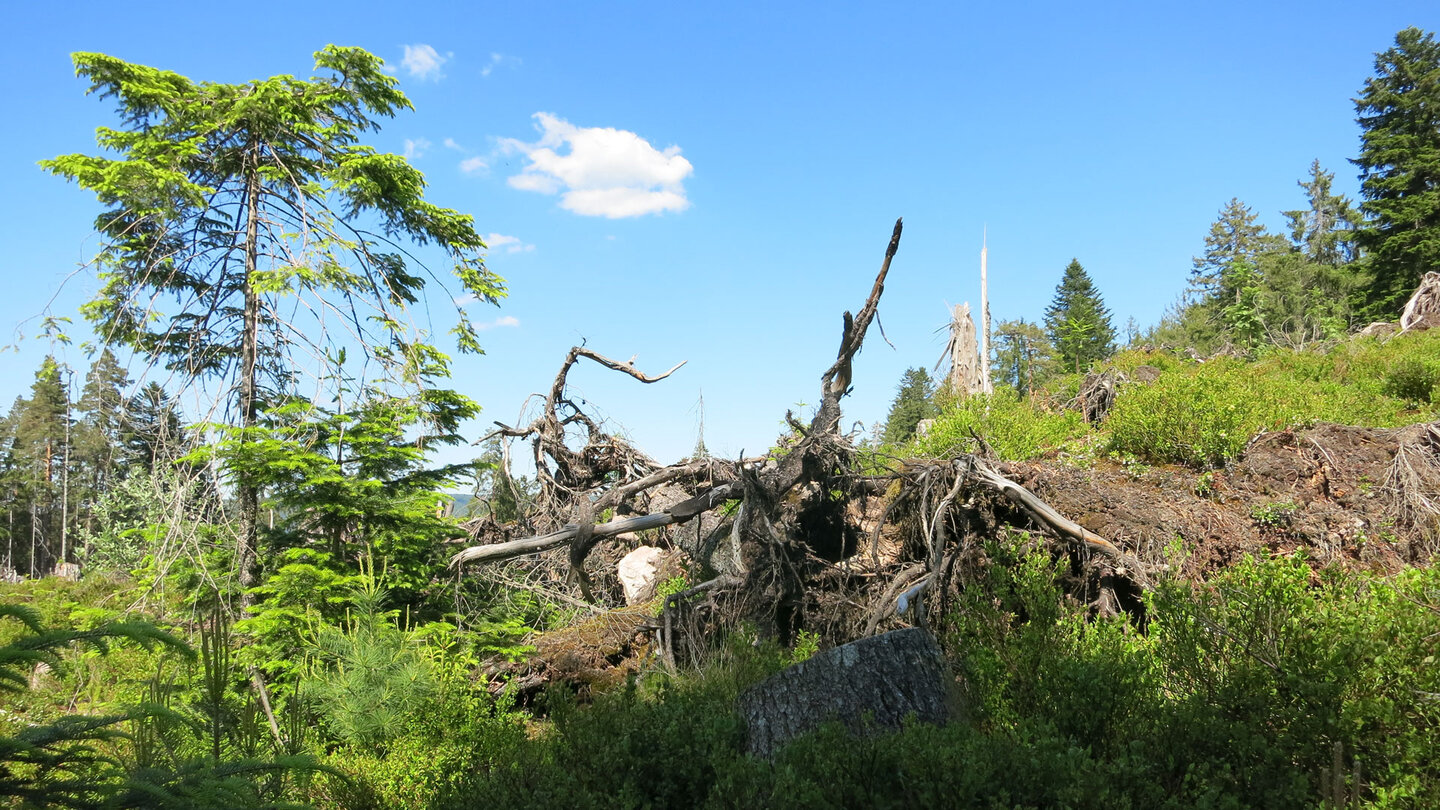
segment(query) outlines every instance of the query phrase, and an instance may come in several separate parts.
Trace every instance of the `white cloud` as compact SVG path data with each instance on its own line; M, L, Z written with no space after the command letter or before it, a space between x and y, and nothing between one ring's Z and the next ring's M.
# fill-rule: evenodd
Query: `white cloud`
M483 158L477 156L473 156L462 160L459 166L462 172L469 174L481 171L489 167Z
M693 165L681 155L678 145L658 150L634 132L609 128L580 128L550 113L534 114L541 137L534 144L512 139L500 139L502 151L523 154L530 160L521 173L507 179L512 188L548 194L562 193L561 207L581 215L621 218L688 209L689 205L682 182L693 172Z
M483 239L490 250L496 250L503 247L509 253L532 252L535 248L534 244L525 243L517 237L495 233L490 233Z
M499 317L492 321L474 324L474 328L479 331L483 331L496 328L512 328L520 326L520 321L516 318L508 315Z
M481 68L481 76L486 77L490 76L494 69L502 65L509 65L512 69L520 64L522 60L518 57L510 56L496 52L492 52L488 63Z
M452 138L448 137L444 139L443 144L446 148L462 152L466 151L464 147L459 144Z
M415 139L405 139L403 155L407 160L410 160L422 157L427 149L431 146L431 142L424 138L419 138Z
M410 76L421 80L442 78L441 68L454 54L441 55L429 44L403 45L404 54L401 63Z

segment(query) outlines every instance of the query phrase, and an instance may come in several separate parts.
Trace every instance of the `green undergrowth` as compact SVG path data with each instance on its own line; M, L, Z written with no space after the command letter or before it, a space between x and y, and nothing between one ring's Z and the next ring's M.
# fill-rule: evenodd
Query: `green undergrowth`
M1203 468L1223 465L1237 457L1252 437L1262 431L1327 422L1374 427L1392 427L1434 419L1440 399L1440 335L1425 331L1382 340L1357 337L1324 350L1270 350L1254 359L1222 356L1201 363L1164 352L1123 351L1107 364L1130 376L1143 364L1160 370L1155 382L1122 384L1113 408L1098 429L1085 425L1077 412L1064 407L1078 392L1079 377L1071 374L1051 382L1044 395L1024 399L1006 388L989 397L975 397L946 404L930 431L906 451L940 457L976 450L980 438L1003 460L1031 459L1051 452L1096 447L1113 454L1150 463L1177 463Z
M938 630L958 678L966 716L942 728L913 725L898 733L856 740L834 725L786 747L772 763L743 754L744 732L732 709L734 694L787 659L737 642L724 662L685 676L648 676L580 708L562 693L547 694L550 719L486 768L458 780L438 807L695 808L932 807L1212 808L1349 806L1428 807L1440 805L1440 700L1433 639L1440 633L1440 571L1415 568L1391 579L1325 570L1315 579L1303 558L1248 559L1204 585L1166 581L1148 599L1144 627L1132 619L1095 620L1060 592L1065 563L1018 544L995 543L987 575L967 588Z
M1021 398L1009 390L1001 390L990 396L976 396L947 405L927 434L916 441L915 452L921 456L948 457L960 452L975 452L977 437L982 440L999 456L1006 459L1027 459L1080 438L1088 432L1082 417L1077 411L1046 408L1038 400Z
M1413 809L1440 805L1440 678L1435 641L1440 635L1440 568L1412 568L1392 577L1313 568L1299 556L1246 559L1204 583L1161 581L1136 615L1100 620L1064 593L1070 564L1021 534L986 543L986 559L932 627L951 661L962 715L945 728L912 726L896 733L854 740L836 725L789 745L772 763L744 755L744 730L733 708L739 691L818 649L818 638L806 632L791 650L736 631L700 669L666 673L658 665L584 704L557 686L526 709L490 695L471 642L455 632L403 628L389 610L355 601L348 620L312 640L302 680L272 692L292 754L308 755L311 769L232 784L249 803L271 800L328 808L552 807L556 808L933 807L1211 808L1352 806ZM132 774L226 774L212 763L286 761L272 749L241 672L229 671L183 626L197 657L133 644L57 649L52 672L6 700L8 736L76 712L114 716L146 703L176 722L126 722L119 736L93 744L115 763L96 771L116 787ZM3 596L54 626L101 627L114 620L115 586L47 580L4 588ZM0 647L26 637L24 625L0 621ZM209 756L211 716L226 717L217 757ZM374 706L377 688L404 700L404 712ZM213 704L203 683L219 672L224 699Z

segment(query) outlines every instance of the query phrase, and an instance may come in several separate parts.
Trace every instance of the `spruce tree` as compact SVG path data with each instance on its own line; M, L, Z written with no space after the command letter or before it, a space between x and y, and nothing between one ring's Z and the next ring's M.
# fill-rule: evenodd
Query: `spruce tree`
M104 350L95 360L86 375L78 406L81 416L74 430L74 475L81 522L89 528L89 509L110 487L117 474L123 475L128 468L124 465L116 465L117 455L124 438L123 427L127 409L125 390L130 384L127 374L109 350Z
M916 367L905 370L897 389L897 394L889 411L883 435L884 443L894 445L902 444L914 436L920 420L934 417L938 411L932 400L934 384L925 369Z
M483 265L484 243L471 217L426 201L424 176L399 155L385 154L359 142L384 119L412 106L380 59L361 49L330 45L314 54L317 75L307 80L285 75L237 84L203 82L96 53L74 54L75 68L93 92L117 102L124 129L101 127L96 136L107 155L72 154L41 162L45 168L94 192L106 209L95 222L106 241L96 261L104 285L83 311L97 333L185 376L219 378L240 440L260 423L266 407L292 395L297 375L319 357L332 370L344 344L359 349L382 370L378 377L414 396L437 420L470 407L433 384L448 370L448 360L414 324L410 306L420 303L425 284L441 275L418 261L417 248L429 247L449 265L465 296L444 295L457 306L456 342L462 351L479 351L478 334L458 303L469 299L495 303L505 292L502 281ZM255 480L232 474L238 514L235 569L242 588L254 584L261 493ZM336 323L346 324L343 338L332 332Z
M1325 171L1317 158L1311 163L1309 179L1296 182L1305 192L1309 208L1284 212L1290 225L1292 244L1311 262L1333 267L1347 264L1357 257L1357 247L1354 241L1354 230L1361 218L1349 199L1332 191L1334 173Z
M1376 55L1374 77L1367 79L1355 106L1362 131L1360 156L1353 161L1360 169L1362 209L1369 219L1356 235L1366 252L1370 277L1363 303L1372 318L1396 318L1425 272L1440 269L1440 45L1432 34L1411 26L1397 34L1394 47Z
M1223 208L1204 240L1205 250L1201 256L1194 258L1191 274L1191 289L1198 302L1233 302L1243 294L1236 276L1245 274L1247 268L1252 271L1258 265L1260 254L1268 247L1274 247L1274 240L1262 225L1257 223L1257 214L1237 198L1232 198Z
M154 473L158 466L172 463L188 451L185 433L181 424L180 416L169 395L158 383L150 382L143 387L130 399L121 436L121 444L117 451L127 468L139 469Z
M1064 271L1064 275L1045 314L1046 331L1067 368L1073 367L1077 373L1091 363L1109 356L1115 349L1115 334L1110 314L1092 280L1077 259L1073 259Z

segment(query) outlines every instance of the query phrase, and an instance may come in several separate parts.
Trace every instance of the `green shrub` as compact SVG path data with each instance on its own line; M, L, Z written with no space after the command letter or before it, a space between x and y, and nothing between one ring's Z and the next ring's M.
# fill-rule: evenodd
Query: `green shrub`
M1271 410L1271 403L1257 392L1233 362L1217 362L1192 370L1176 370L1164 374L1152 384L1125 386L1107 418L1111 449L1153 462L1179 462L1199 466L1221 464L1237 455L1251 435L1263 428L1284 424Z
M1375 368L1376 358L1366 356L1363 363L1347 348L1325 355L1306 352L1276 352L1256 364L1233 358L1217 358L1201 364L1171 368L1152 384L1124 386L1106 422L1110 449L1153 462L1170 462L1202 467L1223 465L1237 456L1256 433L1319 421L1369 426L1395 426L1413 421L1403 401L1384 394Z
M1387 372L1384 379L1383 392L1388 396L1403 400L1411 404L1429 404L1432 400L1433 390L1440 381L1440 364L1424 362L1414 358L1405 358L1394 363Z
M975 396L947 404L927 434L917 442L917 453L928 456L949 457L961 452L975 452L974 435L979 435L1002 459L1019 460L1032 458L1082 436L1087 432L1083 417L1076 411L1051 412L1040 407L1034 399L1022 399L1010 390L1002 390L989 397Z

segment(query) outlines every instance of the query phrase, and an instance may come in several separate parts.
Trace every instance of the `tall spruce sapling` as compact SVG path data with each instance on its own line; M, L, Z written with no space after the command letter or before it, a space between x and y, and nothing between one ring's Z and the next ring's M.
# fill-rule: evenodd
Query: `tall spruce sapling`
M1073 367L1077 373L1090 364L1114 354L1115 348L1115 333L1111 320L1111 315L1093 281L1078 260L1073 259L1065 269L1063 277L1045 314L1046 331L1067 368Z
M916 367L905 370L897 389L897 394L892 403L884 428L883 441L889 445L899 445L908 441L915 435L918 424L923 420L936 416L938 412L932 398L935 392L935 385L924 368Z
M479 351L477 333L458 301L498 302L505 292L502 280L485 268L482 240L470 216L426 202L424 177L403 158L360 144L361 137L411 104L377 57L361 49L331 45L315 53L316 76L306 80L284 75L236 84L193 82L181 75L93 53L74 54L76 70L93 92L116 101L122 128L99 127L96 137L108 156L73 154L42 162L43 167L94 192L106 209L95 222L106 243L95 261L102 289L82 310L102 342L123 345L187 377L218 379L239 441L259 424L264 408L296 390L296 378L332 356L337 342L365 352L376 376L411 393L422 407L436 401L422 393L446 373L449 360L410 325L409 309L420 302L427 279L439 279L416 255L442 257L460 283L454 336L461 351ZM260 483L231 469L239 517L236 569L241 586L252 584L259 523Z

